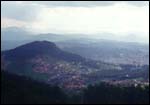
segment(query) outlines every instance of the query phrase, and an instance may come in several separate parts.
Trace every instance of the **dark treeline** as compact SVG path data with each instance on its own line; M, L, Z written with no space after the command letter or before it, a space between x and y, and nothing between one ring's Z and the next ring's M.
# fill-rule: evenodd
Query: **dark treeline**
M47 104L52 103L56 104L65 103L66 99L65 98L65 94L62 92L60 88L56 86L52 86L42 83L40 83L25 77L22 77L6 73L7 72L1 72L1 103L4 104Z
M149 86L141 87L140 85L136 87L132 86L128 87L117 86L111 85L104 83L97 84L93 86L89 86L81 92L77 94L68 94L62 89L56 86L52 86L42 83L40 83L25 77L22 77L10 74L5 72L1 72L1 104L65 104L70 103L89 104L116 104L120 103L125 104L149 104Z
M124 87L117 85L119 86L116 86L104 83L100 83L102 84L98 84L94 86L90 86L85 90L84 95L84 103L93 103L110 104L122 104L120 103L125 104L148 104L149 102L149 86L145 86L143 87L140 85L136 86L138 87L132 86Z

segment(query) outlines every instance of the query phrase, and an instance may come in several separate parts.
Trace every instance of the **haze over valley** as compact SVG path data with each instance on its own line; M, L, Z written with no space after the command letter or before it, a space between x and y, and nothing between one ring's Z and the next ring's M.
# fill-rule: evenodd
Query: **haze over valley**
M2 96L1 100L3 104L11 103L17 103L21 104L25 103L29 104L34 103L60 104L65 103L90 104L102 104L100 103L109 104L115 103L132 104L139 104L149 103L149 1L44 1L1 1L2 8L1 21L1 62L2 84Z

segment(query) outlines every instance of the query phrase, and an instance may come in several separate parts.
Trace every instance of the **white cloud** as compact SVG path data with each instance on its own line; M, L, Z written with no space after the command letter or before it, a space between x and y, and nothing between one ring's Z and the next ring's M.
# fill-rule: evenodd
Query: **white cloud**
M50 7L61 7L59 6L64 7L71 7L69 6L74 7L89 7L104 6L109 6L121 3L127 3L125 4L130 5L140 7L149 5L149 2L147 1L12 1L15 3L20 5L21 4L29 4L40 5L44 5Z
M9 26L14 25L19 27L22 26L26 27L28 29L33 32L38 33L64 33L76 33L91 34L88 36L96 37L100 37L99 33L111 33L120 36L124 36L129 35L136 34L142 37L141 39L145 39L149 38L149 3L147 2L100 2L96 4L96 2L92 2L82 3L79 6L79 2L74 3L70 2L37 2L33 2L29 1L31 2L14 2L15 6L21 6L17 8L23 9L18 11L25 11L30 11L31 12L22 13L22 17L27 17L32 16L30 21L27 21L21 18L20 14L14 15L12 20L9 12L14 8L9 9L6 4L4 5L7 7L7 11L3 8L2 12L6 12L8 12L6 16L10 16L8 21L3 22L3 26ZM33 12L32 10L32 6L35 8ZM14 12L19 10L15 8ZM88 5L92 5L92 8L88 6ZM10 2L9 5L11 4ZM26 8L23 7L28 7ZM20 20L17 19L19 18Z
M2 1L1 4L1 16L6 18L10 18L21 21L30 21L30 22L34 20L37 16L39 12L39 10L43 7L45 7L40 5L39 5L27 2L23 1Z
M116 5L107 7L96 7L92 8L82 7L75 8L77 7L67 7L47 8L43 8L40 12L37 20L33 22L32 27L34 29L39 29L39 31L47 32L48 31L55 31L52 29L56 29L64 33L87 33L91 34L92 33L107 32L118 33L137 32L141 32L148 33L149 23L149 12L148 7L135 7L124 4L118 4L120 5Z
M2 28L13 27L25 27L29 24L28 23L14 19L1 17L1 26Z

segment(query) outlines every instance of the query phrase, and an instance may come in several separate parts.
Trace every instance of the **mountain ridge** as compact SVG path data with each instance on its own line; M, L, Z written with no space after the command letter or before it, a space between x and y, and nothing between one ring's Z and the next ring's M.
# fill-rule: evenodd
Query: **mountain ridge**
M70 61L72 56L73 59L71 60L75 60L75 58L79 58L78 59L80 58L80 60L85 59L80 56L72 53L70 53L66 52L58 48L54 43L47 41L43 40L45 41L36 41L26 44L23 45L10 50L4 51L3 52L3 53L7 53L8 54L5 54L10 56L6 57L7 60L7 58L9 59L13 57L14 59L19 58L23 59L21 58L25 57L23 58L29 58L33 57L38 54L48 54L54 57L57 57L58 58L67 60L67 58L70 58Z

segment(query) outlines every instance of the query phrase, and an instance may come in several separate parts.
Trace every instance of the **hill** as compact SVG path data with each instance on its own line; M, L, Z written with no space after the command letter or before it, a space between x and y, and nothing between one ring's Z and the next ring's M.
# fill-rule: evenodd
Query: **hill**
M54 43L46 41L36 41L23 45L11 50L5 51L2 52L2 61L4 62L5 66L4 68L9 72L30 77L36 80L45 82L49 84L57 84L60 86L67 88L81 88L87 85L90 81L89 81L91 77L90 77L92 73L96 73L97 71L106 70L118 70L122 69L118 66L111 64L104 63L99 61L95 61L88 59L86 59L78 55L71 53L69 53L58 48Z
M84 58L78 55L61 50L60 48L55 45L55 43L47 41L33 41L35 42L28 43L24 45L22 45L14 49L9 50L7 51L3 51L1 54L2 58L1 62L2 68L11 73L18 74L16 75L26 76L38 81L44 82L53 85L57 85L64 88L71 89L80 89L85 87L89 84L93 84L97 83L101 81L109 81L110 83L114 81L121 81L120 83L130 84L130 83L134 84L135 83L144 83L149 81L149 66L145 65L144 66L124 65L116 65L108 63L105 63L101 61L96 61L89 59Z

